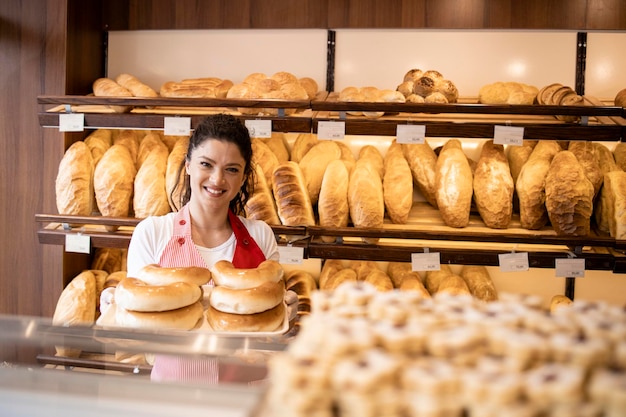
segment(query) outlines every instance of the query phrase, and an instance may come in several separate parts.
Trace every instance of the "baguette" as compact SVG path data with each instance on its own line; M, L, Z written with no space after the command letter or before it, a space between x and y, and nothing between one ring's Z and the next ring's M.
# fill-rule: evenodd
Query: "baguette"
M93 92L96 97L117 97L121 98L126 97L133 97L133 94L127 89L118 84L115 80L104 77L95 80L92 85ZM111 105L109 106L105 106L117 113L124 113L129 112L132 108L132 106Z

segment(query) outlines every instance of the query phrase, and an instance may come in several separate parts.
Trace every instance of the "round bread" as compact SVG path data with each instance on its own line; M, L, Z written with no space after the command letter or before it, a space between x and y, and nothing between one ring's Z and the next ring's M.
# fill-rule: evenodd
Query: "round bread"
M204 312L202 302L198 301L190 305L179 309L160 312L141 312L126 310L120 306L116 306L115 317L116 322L119 326L142 329L157 330L190 330L195 328L203 317Z
M400 84L397 86L396 90L403 94L405 98L412 94L413 94L413 90L414 82L411 80L407 80L409 81L404 81Z
M419 69L410 69L410 70L406 72L403 78L403 81L413 81L419 78L423 75L423 71Z
M458 89L452 81L445 79L443 79L435 82L435 90L440 93L444 95L449 103L453 103L457 102L458 98Z
M284 272L282 267L277 261L271 260L265 260L256 268L235 268L231 261L222 260L215 263L211 270L214 282L216 286L224 286L233 289L249 289L260 285L267 282L277 283L283 279Z
M276 282L265 282L258 286L252 288L242 289L234 289L224 286L217 286L212 289L209 296L209 305L215 309L223 312L235 314L251 314L258 313L272 309L278 304L283 302L285 294L285 284L283 280Z
M156 264L150 264L142 268L139 272L137 278L147 284L156 286L172 284L179 282L183 282L199 286L206 284L211 280L211 273L207 268L197 267L161 267Z
M425 97L425 103L437 103L444 104L448 103L448 101L445 95L439 92L434 92Z
M431 78L423 76L418 79L414 81L413 92L414 93L423 97L426 97L433 93L435 86L435 81Z
M314 99L316 96L319 88L317 82L313 79L309 77L303 77L298 79L299 84L304 88L308 95L309 99Z
M178 282L166 285L149 285L139 279L133 278L125 278L118 283L115 290L115 300L117 305L127 310L144 312L173 310L187 306L199 300L202 294L202 290L199 286L183 282Z
M423 73L423 76L433 79L435 81L441 80L444 78L442 74L439 71L435 70L428 70Z
M209 306L206 315L208 323L214 331L235 332L265 332L274 331L280 328L285 318L285 304L281 302L275 307L269 310L255 314L233 314L220 311Z

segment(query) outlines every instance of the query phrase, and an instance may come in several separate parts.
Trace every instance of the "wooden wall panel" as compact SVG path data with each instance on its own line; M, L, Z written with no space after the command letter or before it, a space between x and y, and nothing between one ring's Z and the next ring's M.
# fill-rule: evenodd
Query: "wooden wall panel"
M482 29L485 25L485 18L484 14L485 8L485 0L443 0L435 1L429 0L426 6L426 27L440 29L444 28L451 29Z
M523 1L511 1L511 28L516 29L574 29L579 30L585 28L587 0L527 0Z
M587 5L587 17L585 27L590 30L597 29L626 29L626 2L623 0L588 0Z
M255 29L284 28L326 28L327 24L328 6L327 1L315 0L285 1L283 0L250 0L250 27Z
M295 28L415 28L448 29L558 29L580 30L589 29L626 30L626 2L621 0L387 0L204 0L109 0L104 3L106 26L113 30L186 29L198 29Z

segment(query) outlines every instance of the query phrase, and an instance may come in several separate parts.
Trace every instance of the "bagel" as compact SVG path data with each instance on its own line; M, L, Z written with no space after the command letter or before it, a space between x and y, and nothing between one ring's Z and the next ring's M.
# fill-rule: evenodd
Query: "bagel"
M214 331L237 332L253 332L274 331L280 328L284 321L285 317L285 304L282 302L275 307L263 312L254 314L233 314L220 311L213 308L209 307L206 314L208 323Z
M251 314L263 312L273 308L284 300L285 292L285 285L283 280L278 282L266 282L256 287L245 289L234 289L223 286L217 286L212 289L209 296L209 305L218 310L223 312L235 314Z
M140 312L127 310L116 304L115 321L119 326L132 328L154 330L190 330L196 328L204 315L203 304L199 301L188 306L173 310L158 312Z
M138 279L128 277L121 280L116 287L115 292L115 301L118 305L127 310L146 312L157 312L169 310L173 310L187 306L199 300L202 295L202 291L200 287L186 282L177 282L166 285L150 285Z
M215 263L211 271L214 282L216 286L223 286L235 289L249 289L260 285L267 282L272 282L277 283L283 279L284 272L282 267L277 261L271 260L265 260L256 268L235 268L231 261L222 260Z
M156 264L151 264L145 266L140 270L135 278L139 279L150 285L166 285L178 282L184 282L198 286L206 285L211 279L211 273L207 268L197 267L161 267Z

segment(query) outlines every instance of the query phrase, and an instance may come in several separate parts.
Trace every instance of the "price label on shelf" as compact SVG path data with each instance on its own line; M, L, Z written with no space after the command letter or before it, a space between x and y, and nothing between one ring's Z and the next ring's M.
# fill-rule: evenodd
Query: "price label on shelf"
M411 253L411 262L413 271L435 271L440 270L440 253L436 252L430 252L426 253Z
M318 121L318 139L323 140L343 140L345 137L345 122L341 121Z
M81 234L67 234L65 237L65 248L66 252L70 252L79 253L89 254L91 249L90 236Z
M251 137L256 138L270 138L272 135L272 120L246 120L245 125L248 130Z
M292 264L299 265L303 263L304 255L304 247L284 246L278 246L279 255L279 259L280 263L285 264Z
M174 136L189 136L191 131L191 117L164 117L164 134Z
M512 145L519 146L523 145L524 127L505 126L495 125L494 128L494 143L502 145Z
M402 125L398 124L396 131L396 142L403 144L421 144L425 143L426 125Z
M584 277L585 273L585 259L577 258L557 258L555 261L555 276L560 277Z
M67 114L59 114L59 132L80 132L84 131L84 113L69 113Z
M502 272L518 272L525 271L529 270L529 266L528 253L524 252L515 253L499 254L499 267Z

